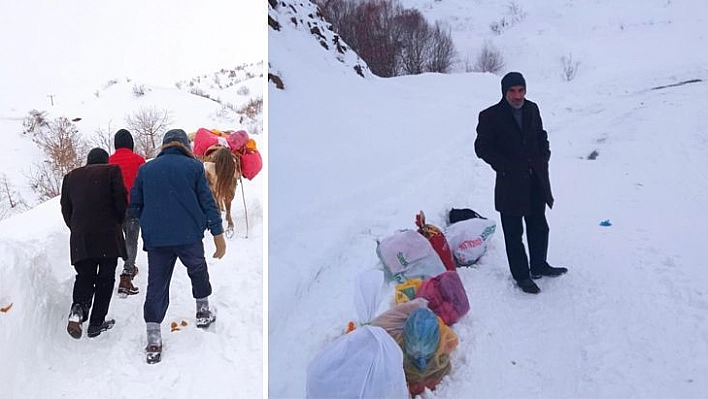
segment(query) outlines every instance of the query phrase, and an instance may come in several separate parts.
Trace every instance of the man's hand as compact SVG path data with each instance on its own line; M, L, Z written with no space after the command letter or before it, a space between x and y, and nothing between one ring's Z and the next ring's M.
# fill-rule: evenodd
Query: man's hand
M221 259L225 254L226 250L226 245L225 240L223 234L219 234L219 235L213 237L213 239L216 249L215 253L213 254L213 258Z

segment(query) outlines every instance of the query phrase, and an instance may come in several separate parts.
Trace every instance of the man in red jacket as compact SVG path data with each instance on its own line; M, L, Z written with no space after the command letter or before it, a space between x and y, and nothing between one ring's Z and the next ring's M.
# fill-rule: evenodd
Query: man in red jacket
M145 159L141 156L133 152L134 144L133 138L130 132L125 129L120 129L115 135L114 141L115 151L109 158L109 163L119 166L121 170L123 179L128 196L129 202L130 192L137 174L139 167L145 163ZM120 278L118 293L125 295L133 295L138 293L139 289L133 285L132 280L139 271L135 263L137 252L137 242L140 229L139 219L135 217L129 207L126 212L123 228L126 243L127 255Z

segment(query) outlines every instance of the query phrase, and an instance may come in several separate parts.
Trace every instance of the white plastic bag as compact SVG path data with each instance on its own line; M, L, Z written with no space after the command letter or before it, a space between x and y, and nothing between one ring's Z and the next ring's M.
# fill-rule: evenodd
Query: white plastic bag
M435 276L445 271L446 269L442 261L429 242L424 236L413 230L404 230L387 237L380 241L377 247L377 253L391 279L401 283L411 278L418 277L422 278Z
M403 367L403 354L401 348L383 328L372 326L363 326L336 339L313 359L307 368L306 397L310 399L359 398L375 398L408 399L409 395Z
M360 325L368 323L375 317L382 298L384 283L384 276L381 270L372 269L361 273L357 276L354 297L354 303Z
M486 252L490 238L494 235L496 224L493 220L478 218L459 221L447 227L444 233L448 241L448 243L458 265L463 266L469 266L477 262L480 257Z

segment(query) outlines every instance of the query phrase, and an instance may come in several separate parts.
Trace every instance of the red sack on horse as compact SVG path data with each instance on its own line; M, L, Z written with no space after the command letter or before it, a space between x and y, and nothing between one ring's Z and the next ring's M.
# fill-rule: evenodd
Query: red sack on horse
M240 159L242 175L249 180L251 180L261 171L262 167L262 158L260 154L257 150L255 150L240 154Z
M193 153L198 156L203 156L208 148L214 145L219 144L218 136L213 133L209 130L205 128L199 128L196 133L193 140Z
M249 139L248 133L244 130L240 130L230 134L227 138L227 142L232 152L240 151Z

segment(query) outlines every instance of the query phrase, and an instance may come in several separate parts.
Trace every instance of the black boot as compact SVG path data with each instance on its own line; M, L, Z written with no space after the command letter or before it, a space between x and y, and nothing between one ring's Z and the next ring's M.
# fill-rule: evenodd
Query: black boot
M208 309L204 309L199 311L196 316L196 326L199 328L207 328L216 320L216 316L212 311Z
M535 283L532 279L522 279L524 280L519 280L518 279L517 284L523 291L527 293L536 294L540 292L540 289Z
M544 276L552 277L556 277L567 273L568 269L564 267L556 267L550 266L547 262L544 267L539 270L531 270L531 278L538 279Z
M89 325L87 332L87 336L91 338L95 337L99 335L103 332L113 328L114 324L115 324L115 320L111 319L112 320L105 320L102 324L98 325Z

